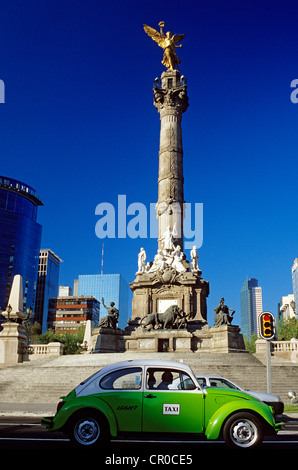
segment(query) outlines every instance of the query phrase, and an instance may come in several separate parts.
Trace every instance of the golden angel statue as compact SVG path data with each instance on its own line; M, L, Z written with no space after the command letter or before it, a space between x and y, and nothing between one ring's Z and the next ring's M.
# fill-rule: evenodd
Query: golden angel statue
M182 47L182 44L176 45L185 38L185 34L174 34L173 36L171 32L163 33L163 30L165 23L162 21L158 24L160 28L160 33L153 28L145 24L144 25L144 29L147 34L161 47L162 47L164 51L162 63L168 70L174 70L176 66L179 72L179 64L181 61L177 56L175 48Z

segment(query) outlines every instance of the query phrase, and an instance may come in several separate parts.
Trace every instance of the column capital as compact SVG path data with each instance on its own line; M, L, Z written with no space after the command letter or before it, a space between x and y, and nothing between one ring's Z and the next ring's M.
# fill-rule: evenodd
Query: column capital
M154 88L154 105L159 113L161 115L172 114L176 114L181 116L186 110L188 106L188 98L187 94L186 85L183 85L178 87L168 89L162 88Z

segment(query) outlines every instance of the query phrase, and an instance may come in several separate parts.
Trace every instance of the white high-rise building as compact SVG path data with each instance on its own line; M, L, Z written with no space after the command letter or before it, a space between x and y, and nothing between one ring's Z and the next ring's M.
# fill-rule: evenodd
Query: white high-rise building
M290 295L284 296L282 297L280 305L280 311L282 314L282 319L286 321L296 316L293 308L295 306L293 305L294 299L294 295L292 294L288 294Z
M256 319L257 327L257 336L260 336L259 327L259 321L258 319L263 310L262 299L262 288L260 287L253 287L251 288L252 296L251 294L252 307L253 313Z
M59 288L59 292L58 296L61 297L65 297L72 296L72 290L70 286L64 286L60 285Z
M263 308L262 303L262 288L258 286L258 280L254 278L249 279L247 278L243 284L240 294L240 302L241 324L241 330L242 334L248 338L254 333L258 335L259 331L258 318L261 313Z
M292 268L292 273L293 291L294 299L296 306L296 315L298 312L298 259L297 257L294 261Z

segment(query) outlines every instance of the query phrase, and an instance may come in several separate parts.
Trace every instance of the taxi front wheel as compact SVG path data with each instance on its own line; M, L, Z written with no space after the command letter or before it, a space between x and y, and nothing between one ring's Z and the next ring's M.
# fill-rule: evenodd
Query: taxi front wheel
M258 447L261 443L263 438L263 434L262 425L258 418L250 413L240 412L231 416L226 422L224 426L223 432L223 436L226 443L229 447L238 448L254 448Z
M95 413L91 412L85 412L77 415L73 417L69 426L69 436L72 444L78 447L94 447L107 442L108 438L107 426L105 422L101 416Z

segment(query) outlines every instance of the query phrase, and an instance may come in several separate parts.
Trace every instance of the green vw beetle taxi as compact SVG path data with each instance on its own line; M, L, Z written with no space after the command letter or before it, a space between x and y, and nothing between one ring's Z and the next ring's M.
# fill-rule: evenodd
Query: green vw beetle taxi
M50 431L62 431L68 435L73 443L79 446L94 446L110 439L117 439L132 433L144 436L162 434L164 439L174 436L195 437L211 440L223 438L229 447L244 448L253 448L261 443L264 435L276 433L282 427L282 423L276 423L270 407L256 398L242 391L213 388L201 388L194 373L188 365L178 362L154 360L134 360L121 362L105 367L81 383L58 403L57 411L54 417L44 417L41 422Z

